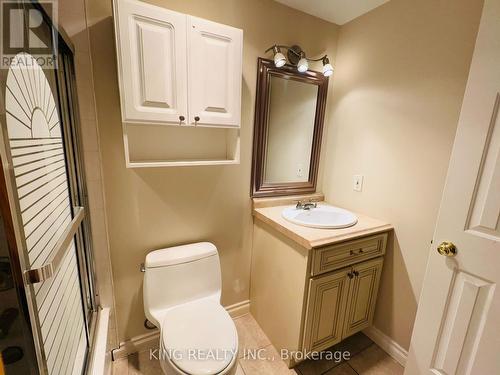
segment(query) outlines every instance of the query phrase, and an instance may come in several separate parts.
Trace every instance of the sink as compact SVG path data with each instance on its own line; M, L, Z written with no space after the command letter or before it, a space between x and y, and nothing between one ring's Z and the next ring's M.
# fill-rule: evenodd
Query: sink
M357 216L347 210L324 204L318 204L316 208L312 208L308 210L298 209L294 206L287 207L282 212L282 216L287 220L295 224L315 228L334 229L350 227L357 223Z

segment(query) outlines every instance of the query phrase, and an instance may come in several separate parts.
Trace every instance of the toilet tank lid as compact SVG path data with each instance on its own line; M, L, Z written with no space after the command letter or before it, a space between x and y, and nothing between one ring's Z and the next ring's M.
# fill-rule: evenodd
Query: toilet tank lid
M196 243L178 246L161 249L153 251L147 254L145 262L145 268L153 268L173 265L190 262L196 260L212 256L217 254L217 249L214 244L207 242Z

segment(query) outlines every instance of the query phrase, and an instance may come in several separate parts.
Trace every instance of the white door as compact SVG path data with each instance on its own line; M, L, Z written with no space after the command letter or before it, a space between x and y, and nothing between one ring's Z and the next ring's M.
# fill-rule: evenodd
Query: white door
M456 374L493 375L500 374L500 290L497 285L500 281L500 113L500 0L486 0L453 150L436 229L414 329L405 375L428 374ZM435 248L444 241L450 241L456 245L457 255L448 257L439 254ZM450 247L441 249L448 252Z
M183 124L187 119L187 78L186 29L186 15L171 11L142 2L133 0L115 0L114 4L120 88L121 94L122 120L126 122L147 123L162 123Z
M240 127L240 115L242 68L242 30L213 22L189 16L188 33L189 43L188 47L189 105L189 120L191 125L222 126Z

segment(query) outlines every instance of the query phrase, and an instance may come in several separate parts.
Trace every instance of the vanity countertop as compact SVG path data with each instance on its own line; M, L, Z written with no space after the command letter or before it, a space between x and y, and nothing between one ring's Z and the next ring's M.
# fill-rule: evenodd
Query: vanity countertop
M347 228L337 229L321 229L302 226L291 223L282 217L282 212L284 208L290 206L290 204L282 204L274 206L258 205L254 204L253 212L253 216L257 219L267 224L284 235L307 249L320 247L364 236L388 231L394 228L391 224L354 212L358 218L358 222L353 226ZM322 203L328 204L326 201Z

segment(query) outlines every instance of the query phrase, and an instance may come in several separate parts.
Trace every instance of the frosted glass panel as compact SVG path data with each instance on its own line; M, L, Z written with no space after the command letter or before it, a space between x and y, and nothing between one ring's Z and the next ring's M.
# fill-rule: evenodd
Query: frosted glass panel
M72 221L72 213L64 148L59 114L52 90L44 72L28 53L20 53L16 57L17 64L10 67L8 75L5 95L7 126L19 206L19 211L23 227L30 268L38 268L46 264L55 250L55 246ZM78 268L78 263L75 240L73 240L65 252L59 267L51 278L46 281L34 285L38 315L45 359L49 374L81 374L84 364L87 342Z

